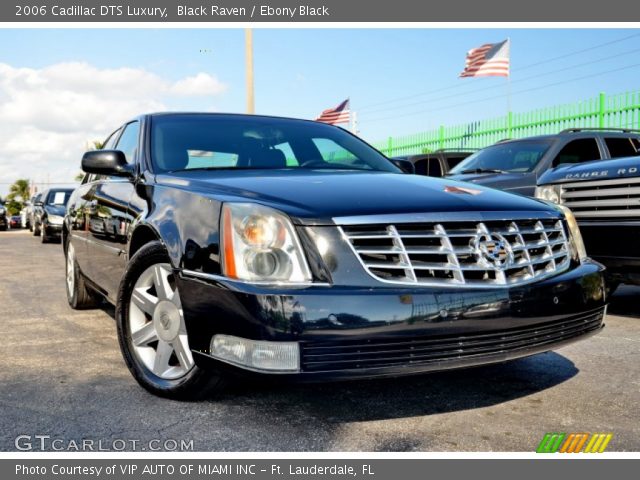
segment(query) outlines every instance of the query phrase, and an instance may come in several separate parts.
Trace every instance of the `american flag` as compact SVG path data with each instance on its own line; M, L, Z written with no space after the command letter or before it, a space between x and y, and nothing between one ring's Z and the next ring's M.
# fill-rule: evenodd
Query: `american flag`
M350 121L349 98L340 103L337 107L324 110L316 120L317 121L330 124L349 123Z
M465 68L459 77L503 76L509 77L510 53L510 41L508 39L500 43L486 44L468 51L465 64Z

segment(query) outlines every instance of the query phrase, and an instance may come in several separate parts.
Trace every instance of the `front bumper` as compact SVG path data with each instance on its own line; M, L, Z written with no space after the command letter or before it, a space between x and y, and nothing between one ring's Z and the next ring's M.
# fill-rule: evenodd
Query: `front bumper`
M620 224L610 223L587 223L580 223L580 228L587 252L592 258L606 266L607 279L614 282L620 282L640 285L640 247L640 222L624 222Z
M550 350L598 332L603 326L605 306L604 269L600 264L589 261L575 269L534 284L510 288L482 289L449 289L388 287L357 289L315 286L302 289L276 290L230 282L220 278L198 278L183 272L177 276L191 345L197 365L237 372L242 370L210 357L209 347L212 335L223 334L258 340L300 342L300 371L296 373L279 373L278 377L294 377L306 380L316 380L403 375L500 362Z
M60 237L62 233L62 224L57 224L45 223L43 226L43 230L47 237Z

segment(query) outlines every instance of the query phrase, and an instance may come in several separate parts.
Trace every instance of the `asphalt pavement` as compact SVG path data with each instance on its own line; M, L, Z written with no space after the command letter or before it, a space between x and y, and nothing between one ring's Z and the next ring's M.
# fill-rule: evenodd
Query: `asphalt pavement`
M42 244L25 229L0 233L0 349L6 366L0 370L0 451L12 451L19 448L78 449L85 439L95 449L181 449L212 451L534 451L546 432L613 432L608 451L640 451L640 287L622 287L612 298L604 332L554 352L498 365L397 379L306 385L235 384L224 393L201 402L178 402L154 397L139 387L127 370L118 347L112 308L105 306L97 310L73 311L67 305L64 280L64 258L60 244Z

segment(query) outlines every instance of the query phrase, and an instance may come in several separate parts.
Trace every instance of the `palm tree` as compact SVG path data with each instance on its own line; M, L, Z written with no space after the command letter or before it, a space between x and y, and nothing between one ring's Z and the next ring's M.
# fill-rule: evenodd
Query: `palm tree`
M30 196L30 184L28 179L17 179L10 187L9 193L7 196L7 200L14 200L19 197L22 202L29 200Z

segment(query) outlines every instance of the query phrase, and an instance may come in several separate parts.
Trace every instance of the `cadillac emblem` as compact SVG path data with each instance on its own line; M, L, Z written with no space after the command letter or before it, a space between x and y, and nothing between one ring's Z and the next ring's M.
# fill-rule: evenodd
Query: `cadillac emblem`
M472 246L479 262L492 267L498 270L504 270L514 263L514 255L510 244L504 236L496 233L479 233L472 241Z

